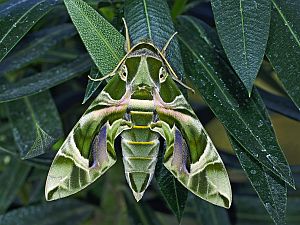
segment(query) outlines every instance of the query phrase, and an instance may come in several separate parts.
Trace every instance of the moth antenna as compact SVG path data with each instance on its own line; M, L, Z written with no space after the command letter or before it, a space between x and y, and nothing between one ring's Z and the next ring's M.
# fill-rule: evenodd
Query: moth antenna
M195 94L195 90L182 82L182 81L176 78L173 78L173 79L185 88L192 92L194 94Z
M123 24L124 22L125 32L126 39L125 43L125 47L124 45L126 53L130 51L131 49L130 39L128 27L126 22L124 18L122 18Z
M166 51L170 43L175 36L178 32L175 32L168 40L163 48L162 47L161 54L165 56Z
M113 76L113 73L110 73L105 76L100 78L92 78L89 74L88 77L89 79L93 81L102 81L106 79L111 76Z

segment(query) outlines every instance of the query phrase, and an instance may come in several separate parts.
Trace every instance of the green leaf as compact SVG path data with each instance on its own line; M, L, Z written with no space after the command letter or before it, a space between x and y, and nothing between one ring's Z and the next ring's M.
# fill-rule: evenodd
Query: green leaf
M284 86L286 91L300 111L300 89L299 85L300 81L300 26L299 22L300 18L300 1L287 0L285 1L272 0L272 12L270 32L270 36L268 41L267 52L267 56L277 73L279 78Z
M81 0L64 0L66 6L73 22L77 29L84 44L93 60L97 66L102 75L106 75L113 71L118 64L121 60L124 55L124 46L125 40L123 36L107 21L96 11L91 7Z
M80 56L75 60L71 62L65 63L62 64L48 70L20 80L15 83L4 84L0 86L0 102L12 101L20 98L38 93L48 89L66 81L75 77L87 71L91 67L91 63L89 57L85 54Z
M87 87L85 93L84 99L82 104L84 104L93 94L98 88L101 85L102 81L93 81L89 79L88 82ZM99 71L96 66L92 66L91 68L90 75L93 79L97 79L102 77L102 75Z
M14 101L7 103L8 113L9 118L12 125L12 129L15 141L20 152L20 156L24 159L35 157L39 155L44 154L59 138L63 136L62 125L57 111L55 105L49 92L44 92L39 94L30 96L31 97L25 97L19 100Z
M259 93L262 97L268 109L295 120L300 121L300 113L298 109L295 105L290 99L273 94L270 93L263 90L259 90Z
M73 25L69 24L64 24L53 27L44 29L31 35L29 41L20 46L18 51L15 52L11 55L3 60L0 64L0 73L4 74L23 67L27 65L38 58L43 55L52 47L64 39L74 36L76 34L76 30L74 29Z
M205 201L192 194L190 194L188 200L186 214L193 218L197 223L197 224L206 225L206 224L213 225L231 225L228 214L226 210L226 209L216 206Z
M20 188L23 184L30 170L30 166L26 165L22 161L7 155L3 156L4 155L0 156L0 160L4 160L5 164L4 170L0 173L0 194L1 192L0 199L0 214L4 213L13 201L15 198ZM6 223L1 223L1 218L0 220L0 224L4 224Z
M247 91L237 77L223 59L222 59L213 46L217 46L210 37L211 33L206 32L209 28L200 21L186 17L181 17L178 24L179 36L183 52L185 69L188 76L201 94L204 99L218 118L233 137L255 158L267 168L279 176L283 180L294 187L294 181L287 161L279 146L273 129L265 108L260 97L254 88L250 99Z
M188 3L188 0L175 0L172 7L171 11L171 15L173 19L176 19L176 17L183 13L185 11L187 3Z
M94 210L92 206L87 204L83 202L72 200L63 200L50 203L45 203L16 209L5 214L0 216L0 224L11 225L29 225L39 225L43 224L52 225L79 225L83 223L91 215Z
M287 199L287 188L285 183L276 176L270 171L265 168L243 148L239 143L229 136L232 145L234 149L242 167L246 173L251 183L261 200L264 206L269 214L276 224L281 225L286 224L285 219Z
M9 52L20 40L31 28L35 23L39 21L42 17L62 1L58 0L22 0L24 1L16 0L10 0L0 6L0 28L1 26L0 35L0 62Z
M141 41L150 40L154 44L161 50L165 45L169 39L175 32L174 26L171 17L169 8L167 2L164 0L157 0L153 1L149 0L125 0L124 11L124 15L128 26L131 42L134 45ZM176 37L174 37L166 51L166 57L169 62L179 77L184 77L184 70L182 65L182 61L179 47L178 42Z
M134 199L132 195L126 190L124 190L125 204L126 202L128 212L129 224L134 225L161 225L160 221L159 221L154 212L154 211L145 204L142 202L137 203Z
M179 222L180 222L183 214L186 202L188 195L188 190L169 172L163 165L163 155L161 150L159 153L159 158L156 166L155 173L155 177L159 188L163 196L169 207L176 216L178 221Z
M240 0L212 0L212 6L219 36L228 58L231 64L247 89L250 95L254 81L258 72L263 59L267 43L268 37L271 14L271 5L270 0L258 0L254 1Z

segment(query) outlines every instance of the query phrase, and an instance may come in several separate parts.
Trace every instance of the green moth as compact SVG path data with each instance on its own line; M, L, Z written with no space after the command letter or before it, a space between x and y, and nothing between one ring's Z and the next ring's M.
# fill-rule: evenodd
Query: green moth
M54 200L68 196L81 190L93 182L108 170L116 161L116 156L114 142L117 137L121 135L121 145L126 179L136 200L139 201L153 178L160 144L160 136L164 139L165 152L164 157L164 165L178 180L184 186L194 194L216 205L229 208L232 200L231 188L228 176L222 161L213 144L197 117L177 86L175 81L181 83L165 57L165 51L173 36L169 40L163 49L159 49L150 42L141 42L131 47L128 32L126 28L126 54L114 71L105 77L113 76L109 82L80 119L68 136L55 157L48 174L45 190L46 200Z

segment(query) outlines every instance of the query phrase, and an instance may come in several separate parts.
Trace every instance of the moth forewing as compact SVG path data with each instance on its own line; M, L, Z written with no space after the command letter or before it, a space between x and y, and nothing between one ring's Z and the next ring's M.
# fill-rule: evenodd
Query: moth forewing
M132 47L127 41L127 53L114 70L109 76L114 75L107 85L75 126L60 149L52 164L47 178L45 195L48 200L64 197L77 192L93 182L115 163L116 159L114 147L114 141L117 136L121 135L121 145L126 179L137 201L141 199L153 176L160 144L159 137L164 137L166 144L166 152L164 158L164 165L185 187L198 196L214 204L228 208L231 203L231 188L227 173L221 159L214 146L197 117L173 80L182 84L167 61L164 56L166 48L161 51L152 43L141 42Z
M230 183L225 167L211 140L200 122L187 102L174 83L173 79L167 78L164 85L161 85L160 93L156 93L154 97L157 104L156 111L161 121L158 126L152 125L166 140L166 149L164 165L184 186L196 195L212 203L226 208L230 207L232 200L232 195ZM170 87L177 89L172 92L163 90L165 88L169 91ZM164 102L165 98L169 102Z
M73 194L81 190L93 182L115 163L116 159L114 149L114 141L117 135L127 128L126 121L122 122L128 103L128 95L124 94L121 99L117 100L112 98L116 93L112 94L111 90L116 85L123 86L119 83L123 82L117 77L110 81L110 83L98 96L73 128L58 152L53 161L48 174L45 189L45 196L47 200L53 200Z

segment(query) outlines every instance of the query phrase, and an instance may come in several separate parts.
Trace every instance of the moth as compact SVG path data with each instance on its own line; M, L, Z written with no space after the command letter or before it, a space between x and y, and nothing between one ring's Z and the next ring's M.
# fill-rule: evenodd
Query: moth
M71 195L83 189L100 177L116 162L115 139L121 135L121 146L126 179L136 200L139 201L153 178L160 145L160 136L164 141L165 151L163 164L184 187L201 198L216 205L229 208L232 200L231 186L225 167L210 138L175 82L179 83L185 86L177 77L165 56L167 48L174 35L168 40L163 49L160 49L150 42L142 41L135 45L131 46L128 30L125 23L126 33L125 49L127 53L114 70L102 79L112 77L103 90L96 98L71 131L55 157L49 171L45 188L45 196L47 200L54 200Z

